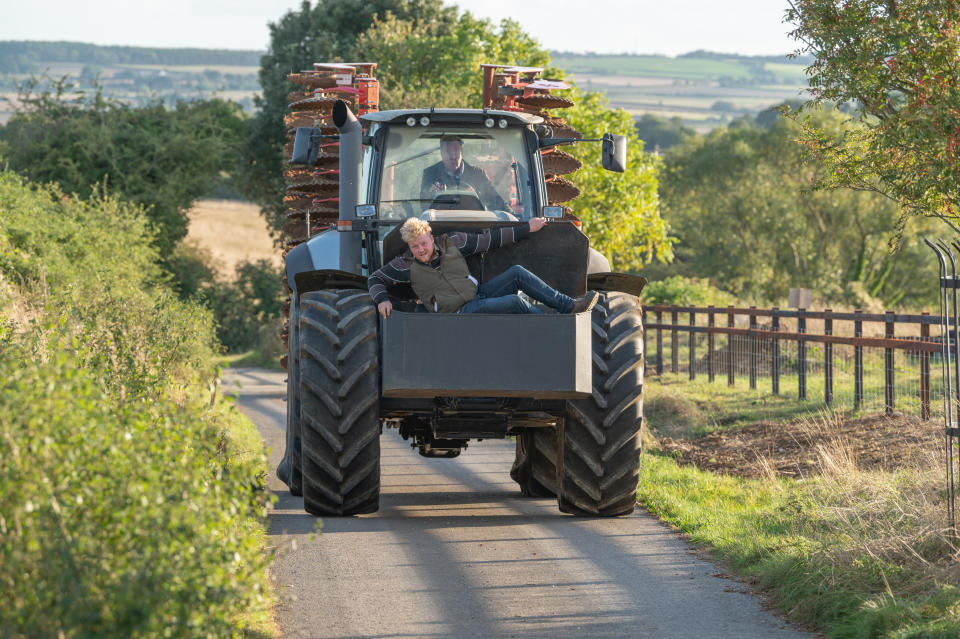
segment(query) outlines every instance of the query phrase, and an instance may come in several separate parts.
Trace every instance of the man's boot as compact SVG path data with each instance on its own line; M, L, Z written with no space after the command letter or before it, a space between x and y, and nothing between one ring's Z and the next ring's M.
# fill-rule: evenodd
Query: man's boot
M585 295L575 298L573 307L571 313L577 314L578 313L589 311L593 308L598 300L599 294L595 291L588 291Z

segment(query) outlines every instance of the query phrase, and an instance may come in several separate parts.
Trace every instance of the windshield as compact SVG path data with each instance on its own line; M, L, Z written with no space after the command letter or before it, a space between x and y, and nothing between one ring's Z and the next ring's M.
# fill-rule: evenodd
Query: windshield
M473 210L504 211L521 220L529 218L533 209L531 174L521 128L443 127L391 126L387 134L378 209L381 220L402 220L411 216L420 216L425 210Z

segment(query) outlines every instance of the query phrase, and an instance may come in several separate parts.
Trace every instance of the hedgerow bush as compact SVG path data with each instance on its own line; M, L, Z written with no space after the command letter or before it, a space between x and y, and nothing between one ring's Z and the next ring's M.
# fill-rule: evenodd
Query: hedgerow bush
M84 202L65 197L55 189L31 186L10 173L0 172L0 602L0 637L214 637L239 635L268 604L262 536L264 458L261 450L239 450L233 431L239 414L212 399L207 386L214 378L215 331L210 311L180 299L165 286L141 211L103 194Z
M662 280L656 280L649 282L643 291L641 299L644 304L652 305L657 304L687 306L724 306L736 303L736 299L733 295L714 286L706 279L689 278L680 276L673 276Z
M282 308L287 296L282 287L283 270L268 260L244 261L237 265L234 276L228 279L220 278L211 266L212 257L210 252L192 243L181 243L166 262L173 276L173 281L181 298L200 301L213 312L217 320L217 337L227 351L234 354L263 347L265 330L269 337L276 337L283 315Z

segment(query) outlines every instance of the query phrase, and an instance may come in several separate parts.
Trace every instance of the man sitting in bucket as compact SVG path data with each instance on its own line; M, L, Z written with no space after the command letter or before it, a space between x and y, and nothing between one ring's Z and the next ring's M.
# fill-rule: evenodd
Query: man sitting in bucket
M427 221L413 217L406 219L400 230L401 237L410 248L368 277L368 290L382 317L388 318L392 309L387 290L391 285L409 283L423 305L431 312L460 313L540 313L544 312L517 294L521 291L530 298L561 313L579 313L592 309L598 298L598 292L589 291L584 296L572 298L557 291L522 266L514 265L484 284L479 284L469 271L465 256L483 253L519 241L540 230L547 221L543 218L533 218L523 225L500 227L477 234L457 232L434 236Z

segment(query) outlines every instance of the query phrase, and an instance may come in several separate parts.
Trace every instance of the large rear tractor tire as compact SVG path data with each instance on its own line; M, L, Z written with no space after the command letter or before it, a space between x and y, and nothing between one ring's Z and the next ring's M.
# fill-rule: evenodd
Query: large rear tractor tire
M568 401L561 435L558 503L561 511L582 516L620 516L630 514L635 508L641 449L643 363L643 332L641 306L636 296L617 292L602 292L592 314L593 393L589 398Z
M291 300L288 327L287 391L286 442L284 456L277 468L277 477L288 485L291 495L297 497L302 496L301 447L302 442L301 435L299 380L300 365L299 354L298 306L296 300Z
M519 484L522 495L530 497L552 497L556 495L557 477L557 430L553 428L530 428L522 431L516 436L516 458L510 473L511 478Z
M344 516L376 512L379 507L380 481L380 448L378 350L376 310L367 292L353 289L306 292L300 299L299 326L303 493L305 511L317 516Z

